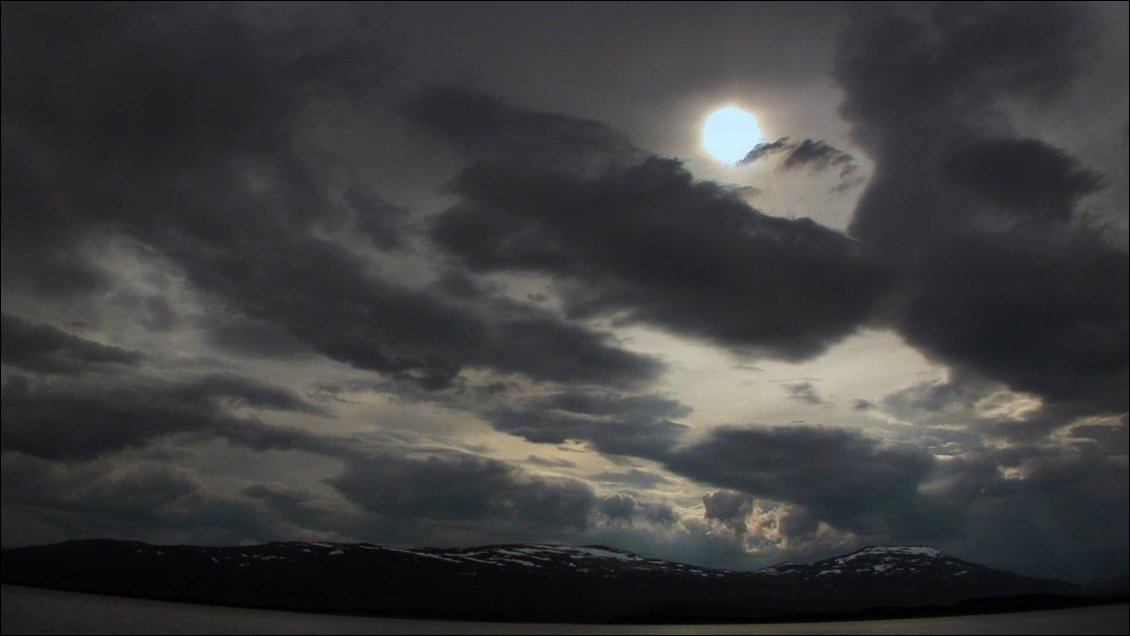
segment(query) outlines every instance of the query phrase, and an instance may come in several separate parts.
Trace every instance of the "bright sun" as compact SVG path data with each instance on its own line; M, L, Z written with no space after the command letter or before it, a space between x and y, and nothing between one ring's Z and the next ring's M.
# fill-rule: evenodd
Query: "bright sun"
M735 164L746 156L762 139L762 131L755 116L736 107L726 107L711 113L706 120L703 130L703 145L707 152L720 161Z

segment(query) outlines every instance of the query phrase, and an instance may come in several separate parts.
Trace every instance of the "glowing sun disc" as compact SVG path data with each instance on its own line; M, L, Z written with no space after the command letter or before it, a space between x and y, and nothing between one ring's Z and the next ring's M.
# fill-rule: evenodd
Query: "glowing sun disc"
M762 131L755 116L736 107L726 107L712 113L706 120L703 130L703 146L709 154L721 161L735 164L746 156L762 139Z

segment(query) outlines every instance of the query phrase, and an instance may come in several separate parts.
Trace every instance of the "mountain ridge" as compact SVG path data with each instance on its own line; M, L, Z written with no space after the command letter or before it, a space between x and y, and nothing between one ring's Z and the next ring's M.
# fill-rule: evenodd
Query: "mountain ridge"
M651 558L609 546L518 543L459 548L398 548L367 543L275 542L261 545L225 547L152 545L136 541L86 540L6 550L1 555L4 582L130 596L307 611L494 620L616 622L639 620L765 620L800 616L843 615L875 608L947 607L978 600L1010 597L1083 598L1096 595L1091 589L1062 581L1026 577L967 562L927 546L873 546L809 564L785 562L754 571L722 570Z

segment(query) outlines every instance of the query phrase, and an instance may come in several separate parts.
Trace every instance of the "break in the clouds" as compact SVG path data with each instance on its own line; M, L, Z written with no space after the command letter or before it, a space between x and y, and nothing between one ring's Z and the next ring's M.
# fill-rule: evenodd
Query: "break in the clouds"
M749 567L885 542L931 543L965 557L1030 573L1083 578L1125 571L1127 523L1126 7L1088 4L882 5L814 12L774 4L655 6L643 22L633 8L559 5L538 10L500 5L428 9L341 5L41 5L3 4L2 445L4 545L91 535L205 543L306 539L460 545L508 541L600 542L707 565ZM697 121L731 102L756 112L768 137L737 168L717 166L691 141ZM481 28L514 20L531 38L497 38ZM787 184L836 175L834 192Z

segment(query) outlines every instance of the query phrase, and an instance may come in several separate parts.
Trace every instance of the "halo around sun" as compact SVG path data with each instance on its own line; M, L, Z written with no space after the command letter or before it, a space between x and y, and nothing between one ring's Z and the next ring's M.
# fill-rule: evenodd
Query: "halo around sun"
M703 146L710 155L723 162L735 164L744 158L763 138L761 127L754 115L738 108L730 106L715 111L707 117L703 130Z

